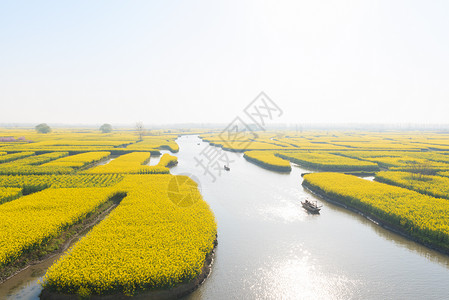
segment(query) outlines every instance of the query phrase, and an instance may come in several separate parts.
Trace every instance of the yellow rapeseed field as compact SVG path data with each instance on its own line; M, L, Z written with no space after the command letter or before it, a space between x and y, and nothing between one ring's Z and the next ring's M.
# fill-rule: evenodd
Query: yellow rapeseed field
M49 189L23 197L7 203L0 205L0 268L8 264L21 256L24 251L39 247L51 238L59 234L68 226L78 222L86 217L86 216L111 197L114 192L108 188L74 188L72 189Z
M166 154L163 154L158 163L158 166L165 167L170 167L176 165L178 162L177 157L169 154L168 153L164 153Z
M325 171L376 171L380 169L377 164L373 162L369 162L350 158L328 153L324 153L294 152L282 152L277 155L283 158L287 159L293 162L304 166L309 168L322 170Z
M73 168L64 166L42 166L46 163L59 158L67 156L69 154L66 152L51 152L46 154L36 155L30 155L33 153L27 153L25 158L18 159L0 164L0 174L8 175L13 174L21 175L22 174L60 174L71 173L74 171Z
M21 188L1 187L0 188L0 204L10 201L19 197L22 195L22 190ZM1 215L0 217L1 219Z
M101 160L107 158L110 154L110 152L88 152L80 154L65 157L46 163L42 165L42 167L55 166L61 166L72 167L76 168L83 167L90 164Z
M6 175L0 176L0 187L13 187L25 189L31 189L32 191L41 190L45 188L76 188L99 187L106 187L111 186L121 181L124 175L120 174L84 174L82 175Z
M206 257L213 249L216 236L216 225L213 214L207 204L202 200L198 189L192 189L192 184L178 186L179 197L188 194L196 199L191 206L178 206L169 197L167 191L172 175L128 175L114 189L128 194L113 212L53 265L47 272L44 278L44 286L49 289L61 292L102 294L122 292L129 295L142 290L171 287L179 283L189 281L200 274Z
M431 243L449 251L449 200L436 198L403 188L377 182L373 182L350 175L335 173L312 173L305 175L303 184L329 197L360 209L361 210L372 214L382 220L400 228L412 236L426 243Z
M98 166L85 172L91 174L118 173L127 173L134 174L132 173L143 174L163 174L169 173L169 169L163 166L152 166L144 165L149 162L151 154L150 152L133 152L121 156L113 160L107 164Z
M246 151L244 155L246 159L255 163L265 168L278 171L285 172L290 172L291 170L290 162L282 158L276 156L274 152L270 151Z
M376 180L389 184L398 186L417 191L421 193L431 195L431 196L449 199L449 178L440 176L433 176L429 175L415 174L407 172L402 172L387 171L383 172L378 172L376 175Z

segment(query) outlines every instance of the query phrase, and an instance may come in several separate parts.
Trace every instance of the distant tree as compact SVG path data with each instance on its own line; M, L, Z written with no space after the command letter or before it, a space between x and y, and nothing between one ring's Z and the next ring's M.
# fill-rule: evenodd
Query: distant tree
M139 138L139 141L142 141L143 140L143 136L145 132L145 130L144 126L142 122L137 122L135 127L137 134Z
M111 130L113 130L111 125L106 123L104 124L100 127L100 131L103 133L109 133L113 131Z
M45 123L40 123L42 124L37 125L35 128L38 133L47 133L51 132L51 128Z

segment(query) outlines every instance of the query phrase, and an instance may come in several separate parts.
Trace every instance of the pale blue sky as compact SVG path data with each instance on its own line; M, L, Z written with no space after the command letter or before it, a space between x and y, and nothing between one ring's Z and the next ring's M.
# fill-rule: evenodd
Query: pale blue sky
M279 121L290 123L325 122L388 122L449 123L449 1L178 1L0 1L0 71L1 123L27 122L70 123L133 123L140 120L145 123L230 122L263 89L285 112Z

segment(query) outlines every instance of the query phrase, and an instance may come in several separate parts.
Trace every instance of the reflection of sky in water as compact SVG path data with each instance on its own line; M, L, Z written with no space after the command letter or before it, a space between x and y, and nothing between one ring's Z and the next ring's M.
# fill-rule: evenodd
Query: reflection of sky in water
M15 290L12 291L13 294L9 297L7 297L7 299L16 300L16 299L25 300L35 300L39 299L39 295L41 292L42 288L37 279L36 281L29 282L24 286L17 290L17 294ZM42 281L42 277L38 279Z
M268 195L275 201L257 203L257 213L266 221L270 221L288 223L304 221L308 219L309 215L306 210L302 207L301 202L307 199L315 201L315 199L311 199L308 194L304 194L298 187L294 187L287 189L278 187L274 187L272 192ZM248 214L253 214L253 212L249 210Z
M271 205L265 205L261 207L257 210L259 214L263 217L264 220L269 221L281 222L288 223L306 220L307 216L302 210L303 210L301 206L293 203L290 201L284 200L280 200L277 206Z
M312 255L306 251L299 251L298 254L285 259L267 259L267 263L255 271L253 276L247 279L246 283L253 294L255 299L348 299L354 296L352 291L360 287L363 283L359 280L351 279L344 275L340 274L331 274L328 272L324 272L317 267L319 263L313 259Z

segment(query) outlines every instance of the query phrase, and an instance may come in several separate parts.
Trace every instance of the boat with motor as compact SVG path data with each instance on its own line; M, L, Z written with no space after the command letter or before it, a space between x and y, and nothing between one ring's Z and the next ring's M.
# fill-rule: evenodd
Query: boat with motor
M303 201L301 201L302 206L308 211L311 213L315 214L319 214L320 211L322 206L318 206L317 202L313 203L310 201L306 199L303 203Z

